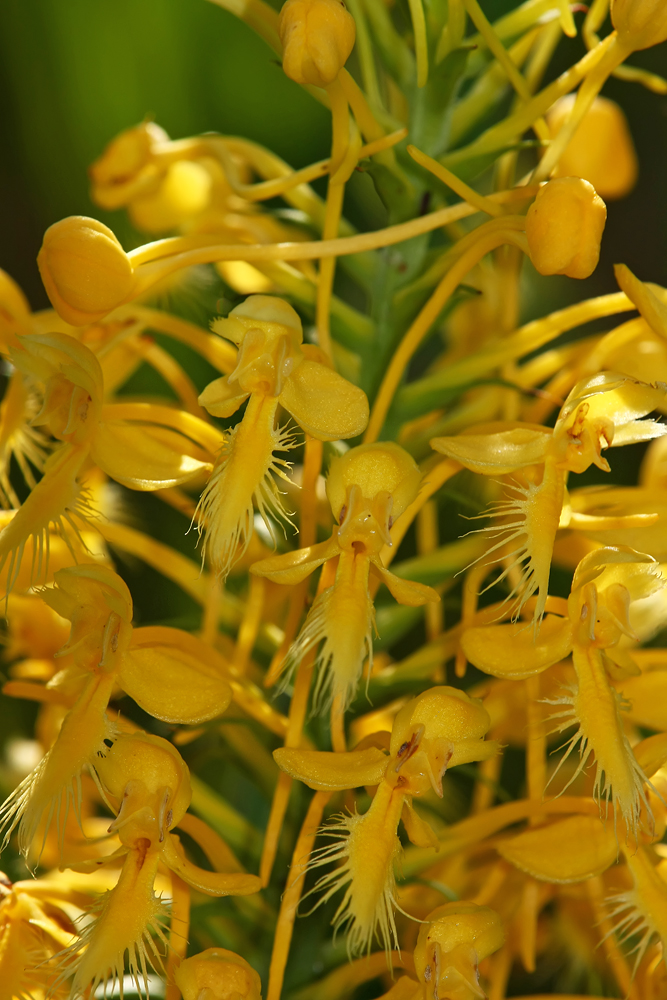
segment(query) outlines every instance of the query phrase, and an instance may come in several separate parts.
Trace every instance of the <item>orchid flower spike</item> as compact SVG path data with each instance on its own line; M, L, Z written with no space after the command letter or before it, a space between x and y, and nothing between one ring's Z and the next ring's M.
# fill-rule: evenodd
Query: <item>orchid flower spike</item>
M509 596L516 599L516 617L529 597L538 594L532 621L538 624L544 613L554 541L563 517L566 484L569 472L582 473L593 464L605 472L611 469L602 454L603 449L658 438L666 432L667 426L652 419L640 419L665 403L667 387L661 383L651 385L614 372L604 372L576 384L564 403L553 430L538 425L515 423L498 430L497 424L485 431L484 425L460 436L433 438L432 447L475 472L492 476L519 474L510 484L511 493L496 505L493 513L508 520L485 530L493 542L486 555L489 566L506 559L512 563L502 573L501 580L516 566L522 566L522 577Z
M163 973L162 956L155 939L167 946L163 928L166 918L166 906L154 892L154 884L160 862L197 890L215 896L250 894L260 890L259 878L242 873L222 874L202 870L187 859L178 839L171 831L184 817L191 799L189 771L176 748L160 737L142 733L124 733L111 740L96 762L97 776L105 796L116 804L117 814L108 831L118 834L122 846L111 858L125 858L117 885L99 903L95 917L78 940L62 955L60 980L73 976L71 998L82 997L90 986L114 984L122 977L125 951L129 956L129 974L140 993L143 987L148 997L147 965ZM94 870L108 859L98 859L73 866L78 871Z
M628 837L636 837L643 823L653 824L644 772L627 740L622 721L622 682L617 689L610 683L639 674L631 654L619 644L623 637L635 638L630 616L632 602L650 597L666 585L653 558L623 546L595 549L579 563L573 581L567 616L547 615L536 641L530 629L514 624L467 628L462 637L462 648L471 664L496 677L519 679L538 674L571 655L577 684L563 687L560 694L548 702L557 708L552 717L557 733L576 725L576 731L566 744L566 752L559 763L557 771L578 746L580 761L568 785L582 772L592 757L595 762L595 797L613 805L614 818L621 821Z
M333 919L335 928L346 927L349 954L368 952L376 934L386 949L398 945L394 917L396 902L395 869L403 852L396 831L402 819L409 840L418 846L438 848L438 838L432 828L416 811L411 801L431 790L442 797L442 778L450 766L492 758L498 751L498 743L483 740L491 721L481 702L456 689L444 686L432 688L406 703L396 715L386 755L377 745L350 752L331 753L282 747L273 753L281 769L314 789L330 791L368 785L378 787L367 813L342 814L320 831L336 842L317 851L309 865L312 869L340 860L340 866L320 878L313 891L322 892L322 903L345 887L345 894ZM376 735L376 744L387 747L386 732Z
M194 664L179 648L177 636L159 634L154 638L150 629L132 630L132 598L124 581L106 566L87 565L56 571L54 588L42 590L42 597L54 611L71 622L70 637L61 652L69 654L74 664L70 671L78 696L63 722L55 743L33 771L19 785L0 808L0 829L5 831L2 850L17 826L19 850L26 857L42 820L46 816L46 832L55 818L62 839L70 804L79 817L82 792L81 776L85 768L96 778L100 761L117 736L117 726L107 717L107 707L115 686L120 685L148 712L171 722L199 722L223 712L232 700L229 683L199 663Z
M279 405L285 408L308 434L325 442L353 437L362 432L368 422L368 404L365 393L319 361L319 351L304 344L300 317L288 303L272 296L254 295L231 311L227 318L215 321L212 329L240 347L235 371L211 383L200 396L200 402L213 416L231 417L247 399L248 404L241 422L227 435L208 484L198 506L199 528L205 535L203 551L223 579L247 547L253 532L253 501L272 535L270 516L289 521L272 474L288 479L284 470L290 464L273 453L296 447L293 430L275 425Z
M369 574L383 581L399 603L415 606L440 599L431 587L402 579L384 568L380 556L383 547L392 545L389 528L417 495L422 475L411 456L392 441L359 446L332 460L326 490L337 523L328 541L303 549L263 560L251 566L251 572L279 583L295 585L328 560L338 558L335 582L316 599L300 634L287 654L284 669L291 671L310 650L322 644L318 657L318 670L313 699L317 710L326 710L336 698L345 710L354 698L365 660L372 666L372 632L375 614L369 587Z
M183 1000L261 1000L261 982L257 973L243 957L223 948L213 947L205 950L184 960L175 971L174 980L181 992Z

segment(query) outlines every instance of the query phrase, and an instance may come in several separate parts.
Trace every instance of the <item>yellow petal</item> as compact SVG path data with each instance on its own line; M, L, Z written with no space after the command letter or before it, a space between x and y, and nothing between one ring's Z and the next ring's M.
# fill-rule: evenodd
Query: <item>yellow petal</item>
M234 383L231 387L228 383L228 375L211 382L200 395L198 399L200 405L206 409L213 416L225 418L235 413L249 394L240 391L238 383Z
M334 371L316 362L305 359L286 380L280 396L280 402L306 432L321 440L330 441L354 437L363 432L368 422L369 414L368 400L364 392Z
M613 824L605 824L596 817L580 815L567 818L537 829L529 829L506 841L501 842L497 848L501 856L523 871L538 879L554 883L567 883L578 882L600 874L617 861L618 846Z
M257 892L261 889L261 880L256 876L243 873L224 873L212 872L202 869L188 861L183 854L178 839L172 833L165 837L160 853L161 859L166 865L189 885L203 893L214 896L239 895L248 895Z
M276 750L273 755L280 768L291 776L302 781L309 787L316 790L336 790L349 789L366 785L377 785L383 779L388 761L388 756L376 747L370 747L365 750L335 753L303 750L283 747Z
M550 431L547 427L539 429L527 426L485 434L464 434L454 437L433 438L431 445L435 450L456 460L472 471L484 474L503 475L522 467L544 462L545 449L550 439Z
M614 266L615 277L620 288L631 300L654 332L667 339L667 305L658 296L651 285L640 281L626 265L618 264Z
M536 637L533 627L524 623L470 628L463 633L461 645L469 661L484 672L498 677L509 678L524 678L540 672L568 656L573 645L570 622L557 616L549 615L544 619Z
M325 561L338 555L340 550L336 539L332 537L326 541L306 548L261 560L253 564L250 571L254 574L265 577L276 583L291 585L301 582Z
M663 669L645 671L640 677L626 679L616 685L623 698L629 702L628 718L634 723L650 729L661 731L667 731L667 670Z
M606 418L612 420L617 429L629 424L664 405L667 392L667 386L661 383L654 385L637 380L627 375L616 372L604 371L595 376L581 381L574 386L561 410L556 427L555 432L575 420L580 404L585 401L587 405L585 417L587 421L602 421ZM618 440L615 432L611 446L630 442Z
M474 739L460 739L452 744L452 751L446 767L450 768L460 764L476 762L490 759L496 756L500 749L499 741L491 740Z
M665 582L661 575L658 563L652 556L635 550L628 546L618 545L597 549L587 554L578 565L573 578L572 592L595 580L598 591L619 583L627 589L633 601L648 597L662 588Z
M170 642L164 633L179 633L177 629L140 628L134 631L131 646L118 677L120 685L141 707L155 717L173 723L198 723L214 717L225 711L233 696L228 683L210 666L181 648L176 641Z
M203 470L210 469L201 452L199 459L191 454L197 450L187 438L167 428L144 426L120 422L108 422L102 424L94 440L91 455L96 464L109 476L123 485L136 490L149 491L176 486L191 479Z
M414 808L411 802L406 799L403 806L403 810L401 818L409 839L416 847L429 847L439 849L439 840L437 835L429 823L420 816Z
M431 602L436 602L440 600L438 593L431 587L421 583L400 578L382 566L379 562L373 561L371 572L375 573L387 587L392 595L398 603L412 607L419 606Z

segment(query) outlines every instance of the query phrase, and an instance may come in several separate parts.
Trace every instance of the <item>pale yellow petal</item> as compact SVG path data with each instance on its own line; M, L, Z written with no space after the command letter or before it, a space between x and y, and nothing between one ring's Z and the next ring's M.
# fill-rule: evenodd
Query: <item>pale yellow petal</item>
M330 441L355 437L363 432L368 422L369 414L368 400L364 392L334 371L316 362L305 359L286 380L280 396L280 402L306 432L321 440Z

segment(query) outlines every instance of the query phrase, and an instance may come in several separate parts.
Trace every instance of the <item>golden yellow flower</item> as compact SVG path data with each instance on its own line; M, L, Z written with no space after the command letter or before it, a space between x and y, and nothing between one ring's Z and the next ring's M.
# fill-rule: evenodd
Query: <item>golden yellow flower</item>
M338 559L334 583L317 597L299 636L287 654L284 668L291 671L310 650L322 645L318 658L318 674L313 698L317 709L329 708L334 700L345 710L354 697L366 657L372 667L372 632L375 616L369 585L370 573L384 583L399 603L415 607L440 598L431 587L400 578L382 566L380 555L383 546L392 544L389 528L417 495L422 475L412 457L395 443L388 442L374 445L362 445L332 460L326 487L331 507L338 524L327 542L255 562L250 571L278 583L295 585L329 560Z

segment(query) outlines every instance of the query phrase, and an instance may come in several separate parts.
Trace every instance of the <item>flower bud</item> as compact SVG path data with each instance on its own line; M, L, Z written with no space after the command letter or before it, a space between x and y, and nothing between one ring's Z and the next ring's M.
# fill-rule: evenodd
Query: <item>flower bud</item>
M588 181L603 199L617 199L626 196L633 188L636 182L638 170L637 158L626 117L621 109L614 101L601 97L597 97L560 158L557 169L557 175L563 177L581 177ZM546 119L553 135L556 135L571 113L576 97L572 94L560 99L550 110Z
M613 26L617 30L620 43L633 51L644 49L659 44L667 39L667 5L664 0L612 0L610 13Z
M94 201L102 207L108 209L114 209L126 204L139 191L145 188L147 184L156 183L157 169L154 164L154 150L156 146L170 141L167 133L153 122L143 122L142 124L124 131L111 141L102 154L89 168L89 174L93 185L91 194Z
M286 75L298 83L325 87L332 83L347 60L355 43L356 29L354 20L341 0L287 0L280 13L278 28L284 51L283 58L283 68Z
M67 322L75 326L84 326L101 319L126 300L132 289L134 277L131 263L113 232L98 220L80 216L72 216L58 222L47 229L37 260L41 276L50 301L60 316Z
M174 973L174 980L181 992L184 1000L199 1000L203 996L209 1000L261 1000L261 983L258 975L245 959L229 950L213 947L183 961Z
M589 181L576 177L567 177L551 180L541 188L526 217L526 236L528 241L530 258L537 271L543 275L563 274L575 278L586 278L594 271L599 259L600 244L606 220L606 206Z

